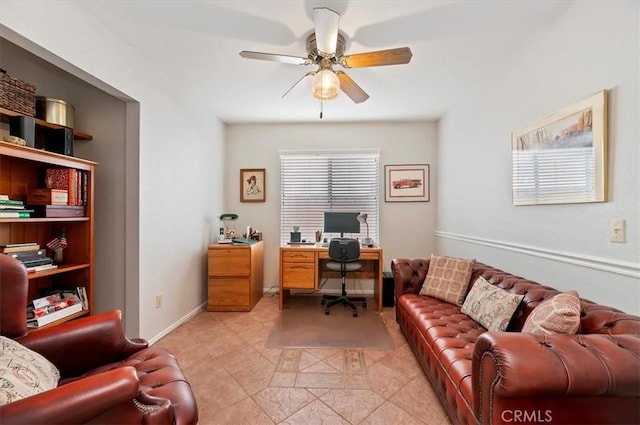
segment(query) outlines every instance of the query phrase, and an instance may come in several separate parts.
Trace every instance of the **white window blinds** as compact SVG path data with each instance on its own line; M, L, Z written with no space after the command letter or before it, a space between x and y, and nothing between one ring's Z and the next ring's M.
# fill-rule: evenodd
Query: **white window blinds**
M379 153L356 153L324 152L281 153L281 244L288 242L295 226L299 227L303 239L313 242L316 230L323 231L324 211L338 212L342 211L368 213L369 237L378 240L379 216ZM344 236L363 238L367 237L367 226L361 223L359 235L351 234ZM322 235L329 239L338 235Z
M590 146L582 147L559 149L513 150L513 200L515 205L565 203L592 202L596 200L596 180L595 157L594 149Z

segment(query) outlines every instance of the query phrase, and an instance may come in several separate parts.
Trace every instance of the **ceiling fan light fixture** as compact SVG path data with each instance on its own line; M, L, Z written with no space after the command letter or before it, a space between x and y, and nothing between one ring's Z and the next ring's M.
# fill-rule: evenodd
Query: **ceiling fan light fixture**
M313 96L318 99L323 100L329 100L337 97L340 86L340 82L336 74L330 69L323 69L318 71L313 78L312 85Z

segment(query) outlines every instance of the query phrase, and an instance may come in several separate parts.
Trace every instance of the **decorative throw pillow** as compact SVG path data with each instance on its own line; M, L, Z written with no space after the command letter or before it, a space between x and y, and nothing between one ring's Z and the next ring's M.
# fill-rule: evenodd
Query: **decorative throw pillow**
M462 305L469 283L472 271L474 260L463 259L451 257L431 255L429 266L426 278L420 291L420 295L428 295L456 305Z
M576 291L570 291L558 294L550 298L545 300L535 307L525 321L521 332L532 333L539 333L548 335L561 333L564 334L576 334L580 325L580 300Z
M57 368L39 353L33 351L13 340L0 335L0 406L56 387L60 378L60 374Z
M468 294L460 311L479 323L490 331L505 331L513 315L516 311L525 295L513 294L489 283L485 278L479 277L475 282Z

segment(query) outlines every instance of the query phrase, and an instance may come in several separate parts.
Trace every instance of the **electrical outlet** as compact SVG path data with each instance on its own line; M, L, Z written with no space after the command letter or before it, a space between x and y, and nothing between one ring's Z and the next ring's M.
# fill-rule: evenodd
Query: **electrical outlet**
M610 226L610 240L613 242L622 243L626 243L626 220L622 219L612 219Z
M160 309L162 306L162 294L157 294L156 297L156 309Z

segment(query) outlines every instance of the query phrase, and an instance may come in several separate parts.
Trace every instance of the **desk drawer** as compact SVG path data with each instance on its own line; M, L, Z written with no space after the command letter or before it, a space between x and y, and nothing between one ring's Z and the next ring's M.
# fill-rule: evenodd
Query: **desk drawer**
M360 257L360 259L365 260L376 260L380 259L380 254L377 252L361 252Z
M379 260L380 256L378 252L363 252L361 251L359 259L362 260ZM327 260L330 259L328 252L320 252L319 254L319 258L323 260Z
M250 292L249 294L250 283L248 279L218 278L208 278L208 305L212 307L215 306L232 306L249 307L250 299Z
M297 250L295 251L284 251L282 254L282 259L283 263L314 263L314 252L301 252Z
M208 250L208 276L250 276L251 272L251 253L249 249L225 248L213 249Z
M315 263L311 262L312 263L283 263L281 272L282 274L282 284L284 289L315 289L315 276L316 272L315 267Z

